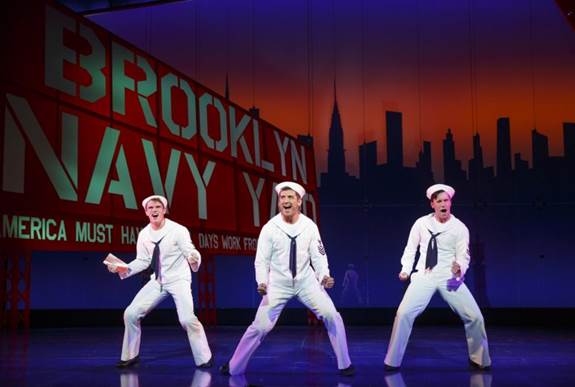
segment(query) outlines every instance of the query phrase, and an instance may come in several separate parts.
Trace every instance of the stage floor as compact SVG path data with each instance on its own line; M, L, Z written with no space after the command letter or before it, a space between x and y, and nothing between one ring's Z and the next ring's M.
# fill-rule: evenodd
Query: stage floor
M0 333L0 386L119 386L124 387L167 386L242 386L246 385L275 386L486 386L575 386L575 331L570 329L519 327L487 327L493 364L492 370L487 372L473 372L468 369L465 339L462 326L415 326L400 373L386 374L383 370L383 361L391 327L348 327L349 352L358 373L352 377L338 376L335 359L324 327L278 326L268 336L253 357L244 377L227 377L219 374L217 368L228 359L246 327L210 327L206 331L217 364L209 370L196 370L184 331L176 324L172 327L144 326L139 366L129 371L121 371L115 368L120 352L123 331L122 327L110 328L36 329L26 333Z

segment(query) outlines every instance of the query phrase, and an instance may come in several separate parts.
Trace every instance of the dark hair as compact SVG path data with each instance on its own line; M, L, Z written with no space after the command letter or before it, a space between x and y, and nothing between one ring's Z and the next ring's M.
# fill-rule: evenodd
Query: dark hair
M301 199L301 197L298 192L294 189L288 186L287 186L280 188L280 193L287 190L291 190L295 192L296 196Z
M443 190L439 190L435 192L431 195L430 200L433 201L438 197L436 196L440 196L438 195L442 193L447 191Z

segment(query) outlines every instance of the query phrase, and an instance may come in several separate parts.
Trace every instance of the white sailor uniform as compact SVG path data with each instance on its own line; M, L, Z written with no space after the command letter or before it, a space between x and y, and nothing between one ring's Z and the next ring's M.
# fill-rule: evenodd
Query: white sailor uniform
M325 324L331 344L336 356L339 370L344 369L351 365L348 350L344 324L331 299L320 283L324 276L330 276L326 253L320 238L319 230L314 222L301 213L297 222L293 224L285 223L279 213L263 226L259 237L255 262L256 280L257 284L267 284L267 294L262 299L253 322L246 330L229 362L229 371L231 375L243 374L251 357L266 336L273 328L281 312L288 301L295 296ZM295 238L297 249L296 274L293 278L290 268L290 247L292 238Z
M154 231L149 224L139 232L137 243L137 258L129 263L129 271L120 277L127 278L146 269L150 266L155 245L159 242L160 254L160 266L145 285L137 294L124 313L125 330L122 351L121 360L130 360L139 354L141 332L140 321L163 300L169 295L173 297L176 307L180 324L186 331L196 366L209 362L212 356L202 324L195 315L191 287L191 271L187 258L191 256L195 249L187 228L166 218L163 228ZM202 262L197 262L196 272Z
M446 223L438 222L433 213L418 219L413 225L401 260L402 272L411 273L417 249L419 246L420 256L415 272L411 275L411 281L397 310L387 353L385 359L385 364L395 367L400 367L415 318L425 310L434 293L438 290L442 297L464 322L469 358L478 365L486 367L491 365L487 337L482 314L475 300L463 281L470 262L469 247L469 232L466 226L452 214ZM437 251L437 263L432 270L426 270L426 259L428 246L432 235L436 235ZM452 274L451 269L453 261L457 262L461 269L461 277L457 278Z

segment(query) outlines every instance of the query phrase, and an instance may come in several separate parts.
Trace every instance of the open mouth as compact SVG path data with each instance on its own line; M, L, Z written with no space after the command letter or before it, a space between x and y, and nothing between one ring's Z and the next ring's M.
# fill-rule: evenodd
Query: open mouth
M440 209L441 214L442 213L446 213L447 211L447 209Z

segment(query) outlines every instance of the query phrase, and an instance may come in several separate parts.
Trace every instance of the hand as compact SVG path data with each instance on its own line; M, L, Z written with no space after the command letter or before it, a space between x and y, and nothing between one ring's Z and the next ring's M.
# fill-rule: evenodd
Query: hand
M201 255L198 250L193 250L187 260L192 270L192 271L196 272L198 271L201 259Z
M261 296L265 296L267 293L267 284L263 283L261 284L259 284L257 288L257 291Z
M321 285L325 288L329 289L333 287L335 282L334 278L326 275L327 276L324 276L321 282Z
M128 273L129 269L128 267L124 266L119 266L116 268L116 272L119 274L123 274Z
M188 262L191 264L195 264L199 263L201 259L201 255L199 251L197 250L193 250L188 258Z
M120 266L119 266L115 264L110 264L106 266L109 272L114 273L122 274L128 272L128 267Z
M409 274L404 272L400 272L398 276L401 281L407 281L409 278Z
M455 261L454 262L453 260L451 269L452 273L458 277L462 276L461 275L461 268L459 264Z

